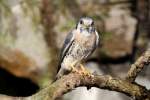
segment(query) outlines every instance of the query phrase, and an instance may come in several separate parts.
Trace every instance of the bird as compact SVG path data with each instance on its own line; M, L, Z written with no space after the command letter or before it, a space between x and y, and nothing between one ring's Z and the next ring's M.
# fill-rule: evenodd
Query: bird
M56 79L58 79L67 74L71 72L71 71L80 72L79 69L76 68L79 66L80 66L82 71L80 71L86 74L90 72L89 71L85 69L85 68L82 64L82 62L86 60L94 51L98 46L99 44L99 35L95 28L94 21L92 18L88 17L83 17L79 19L78 23L77 23L75 28L67 35L62 48L61 50L60 59L58 66L58 70L57 72Z

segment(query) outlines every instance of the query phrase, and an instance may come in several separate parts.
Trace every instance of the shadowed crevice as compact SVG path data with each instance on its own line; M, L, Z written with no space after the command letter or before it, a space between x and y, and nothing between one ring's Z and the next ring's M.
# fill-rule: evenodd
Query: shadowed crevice
M30 80L25 78L19 78L11 74L5 70L0 68L0 94L2 94L14 96L28 96L33 94L37 92L38 89L39 91L39 87Z

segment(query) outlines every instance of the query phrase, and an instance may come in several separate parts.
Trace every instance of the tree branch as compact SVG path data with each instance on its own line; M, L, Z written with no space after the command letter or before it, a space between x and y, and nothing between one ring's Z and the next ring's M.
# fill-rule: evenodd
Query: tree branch
M131 65L131 67L128 72L126 79L130 81L130 82L134 82L139 72L140 73L146 64L147 66L150 62L150 49L149 49L140 57L139 57L135 63Z
M123 93L131 97L135 97L136 99L137 100L146 100L146 98L148 98L150 99L147 94L148 94L148 89L147 91L145 87L135 84L137 83L131 83L127 81L119 79L113 78L111 76L93 75L89 76L76 73L70 73L70 74L63 77L61 79L50 85L49 86L38 93L30 97L27 98L31 100L54 100L73 89L80 86L87 86L88 88L93 87L95 87L109 90L116 91Z
M8 100L54 100L60 97L64 94L72 90L77 87L84 86L89 87L87 88L95 87L108 90L115 91L125 94L130 97L135 98L135 100L150 100L150 91L148 90L143 86L136 84L138 83L133 82L138 74L143 68L146 65L150 63L150 50L148 50L134 63L136 64L132 64L130 69L128 73L127 79L132 81L129 81L117 78L114 78L110 76L106 75L88 75L76 73L71 73L62 77L62 78L49 85L45 88L41 90L37 93L31 96L27 97L11 97L13 98Z

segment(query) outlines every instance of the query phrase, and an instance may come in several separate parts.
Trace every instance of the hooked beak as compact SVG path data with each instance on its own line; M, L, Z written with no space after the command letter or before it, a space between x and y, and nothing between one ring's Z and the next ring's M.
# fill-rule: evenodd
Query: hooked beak
M82 26L80 29L80 31L86 31L90 33L95 31L95 28L92 26Z
M94 31L94 27L88 26L86 26L85 29L89 32L93 32Z
M85 28L88 32L90 28L88 27Z

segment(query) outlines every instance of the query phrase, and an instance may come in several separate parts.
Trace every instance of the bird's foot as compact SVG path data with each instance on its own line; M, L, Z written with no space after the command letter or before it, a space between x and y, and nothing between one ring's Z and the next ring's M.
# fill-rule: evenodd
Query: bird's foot
M88 76L91 76L91 72L81 64L80 63L81 73Z
M72 72L76 72L74 73L78 72L77 68L76 68L73 66L71 66L72 70Z
M78 70L79 69L75 68L75 63L76 65L77 61L74 61L70 66L72 70L72 72L78 72Z

